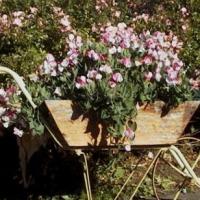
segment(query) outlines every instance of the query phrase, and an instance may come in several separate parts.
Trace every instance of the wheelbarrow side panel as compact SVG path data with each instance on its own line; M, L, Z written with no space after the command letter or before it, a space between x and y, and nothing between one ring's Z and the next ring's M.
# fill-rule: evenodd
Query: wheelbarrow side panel
M88 148L99 147L101 148L106 147L106 148L115 146L120 143L123 144L129 144L129 142L124 139L120 141L113 140L109 135L105 127L99 120L95 118L95 115L91 114L84 115L78 107L73 105L72 101L66 100L46 100L45 105L49 113L50 118L51 118L49 126L51 126L53 122L55 127L56 126L59 131L55 131L55 136L63 143L71 148ZM192 116L197 109L199 105L199 101L188 101L179 105L179 106L170 110L167 114L163 116L163 103L159 101L152 104L148 104L143 106L139 108L137 117L136 118L137 125L136 136L132 144L136 146L170 145L176 143L178 139L183 133Z

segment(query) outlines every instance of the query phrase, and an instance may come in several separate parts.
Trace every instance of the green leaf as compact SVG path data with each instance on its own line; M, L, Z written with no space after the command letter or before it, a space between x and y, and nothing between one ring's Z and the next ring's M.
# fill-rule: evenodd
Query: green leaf
M121 167L117 167L116 172L115 170L114 176L118 179L123 177L125 173L125 170Z

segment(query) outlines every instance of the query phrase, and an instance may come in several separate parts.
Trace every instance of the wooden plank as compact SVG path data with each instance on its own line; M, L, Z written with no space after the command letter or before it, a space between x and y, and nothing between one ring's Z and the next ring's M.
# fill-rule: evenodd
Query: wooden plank
M70 147L80 148L85 147L109 147L116 146L116 142L111 139L108 134L105 126L92 115L87 116L83 116L81 112L71 101L67 100L46 100L45 103L47 109L48 109L50 118L48 119L52 125L54 123L54 128L56 137L64 144ZM136 136L131 145L163 145L176 143L177 139L181 136L184 130L191 118L194 113L197 109L199 105L199 101L189 101L179 105L179 106L170 110L165 116L161 117L163 112L162 110L163 106L162 102L158 101L153 104L151 104L140 107L136 120L137 124ZM117 141L117 143L129 144L129 141L123 141Z

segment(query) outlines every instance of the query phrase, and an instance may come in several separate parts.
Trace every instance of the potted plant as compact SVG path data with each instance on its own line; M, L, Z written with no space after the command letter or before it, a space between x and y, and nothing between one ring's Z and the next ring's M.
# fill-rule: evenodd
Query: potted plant
M160 109L158 115L159 119L164 112L191 98L190 85L186 75L186 69L183 62L179 57L179 53L182 47L182 42L179 42L177 37L171 31L167 34L162 32L151 33L147 31L140 34L135 33L133 29L124 23L120 23L116 26L108 26L103 29L95 41L83 41L80 36L70 32L66 40L66 55L63 59L58 61L52 54L48 54L44 62L40 67L39 72L39 78L58 98L71 100L76 105L80 107L84 116L90 112L95 113L96 119L100 120L100 123L105 125L107 133L116 139L127 137L130 141L134 141L137 124L136 122L138 110L141 104L154 102L158 100L165 102L164 106L154 106L153 110ZM50 110L53 108L55 113L55 105L61 106L61 110L58 108L60 116L62 111L66 114L62 109L64 104L57 105L55 101L47 103ZM186 109L192 109L192 113L196 110L198 103L194 103L194 107L191 106ZM182 132L188 121L180 126ZM88 132L81 129L77 126L78 132ZM164 136L163 142L167 142ZM96 140L91 144L97 144ZM190 120L191 114L187 116ZM148 140L141 144L148 143ZM64 132L69 132L70 128ZM177 130L179 135L181 130ZM65 128L71 125L67 124ZM168 138L172 137L173 133ZM155 141L153 136L152 141ZM176 127L169 127L172 129ZM185 109L182 114L184 115ZM73 131L76 132L74 127Z

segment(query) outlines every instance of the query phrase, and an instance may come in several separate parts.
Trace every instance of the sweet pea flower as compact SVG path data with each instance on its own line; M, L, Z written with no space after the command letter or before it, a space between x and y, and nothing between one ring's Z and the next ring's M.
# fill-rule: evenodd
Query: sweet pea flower
M130 68L132 65L130 57L125 57L121 59L120 62L120 63L124 65L125 67Z
M113 47L109 49L109 54L111 54L111 55L116 53L117 51L116 47L114 45Z
M90 79L95 79L96 76L98 72L96 71L98 70L89 70L87 74L87 77Z
M156 82L157 80L159 83L162 77L160 73L158 71L155 75Z
M114 73L112 75L112 80L117 83L119 83L123 81L123 79L122 75L118 72Z
M96 80L101 80L102 79L102 75L99 73L97 73L95 77Z
M39 10L35 7L30 7L30 10L32 14L36 14L38 11Z
M60 87L56 87L55 91L54 89L54 94L55 94L60 97L61 95L62 97L61 88Z
M138 61L140 60L135 60L135 64L137 67L142 65L142 62Z
M125 150L128 152L132 151L131 150L131 145L127 144L126 146L125 144Z
M6 110L6 108L2 107L0 107L0 117L5 114Z
M147 65L148 65L152 64L153 60L152 61L152 57L147 55L147 56L144 57L142 62Z
M13 25L15 25L19 27L22 27L23 26L22 21L20 18L15 18L13 21Z
M19 128L14 127L13 132L14 130L13 134L19 136L17 137L22 137L24 133L23 130L17 129Z
M87 80L85 76L82 75L82 76L77 77L77 79L75 85L77 89L79 89L83 87L87 84Z
M153 73L152 72L148 72L144 74L145 80L150 81L152 79L153 75Z
M95 50L91 50L87 52L88 57L96 61L100 59L100 58L99 54L94 51Z
M108 83L111 88L117 87L115 86L117 85L115 81L111 80L108 82Z
M134 132L131 128L127 127L123 134L123 135L131 140L133 140L135 137L135 133Z
M112 72L112 70L110 66L106 65L102 65L99 69L99 71L104 72L108 74L111 74Z
M69 16L65 16L60 19L60 24L64 26L65 27L69 27L70 25Z

